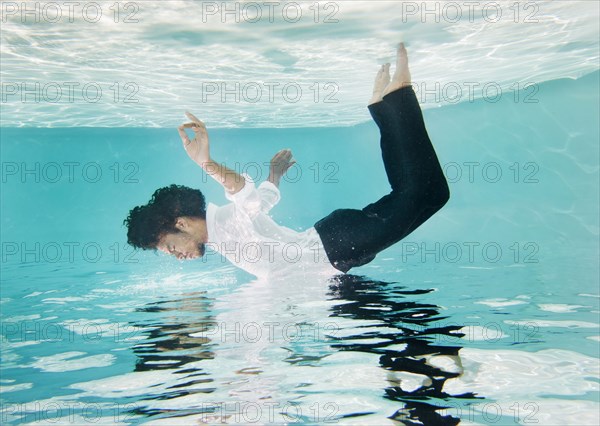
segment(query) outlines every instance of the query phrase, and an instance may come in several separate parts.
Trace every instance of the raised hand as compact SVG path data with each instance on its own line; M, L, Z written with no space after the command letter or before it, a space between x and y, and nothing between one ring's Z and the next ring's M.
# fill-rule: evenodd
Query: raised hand
M205 124L191 113L186 112L186 115L192 122L182 124L178 129L185 150L190 158L200 166L211 161L209 149L209 138ZM189 128L194 132L194 138L190 140L184 129Z
M281 178L287 171L296 161L292 160L292 153L290 149L283 149L276 153L274 157L271 159L270 166L270 171L269 175L268 180L275 185L278 186Z

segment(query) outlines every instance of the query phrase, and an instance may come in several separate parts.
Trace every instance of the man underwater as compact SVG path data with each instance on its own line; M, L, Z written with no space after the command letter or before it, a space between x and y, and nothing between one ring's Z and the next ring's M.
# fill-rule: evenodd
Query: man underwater
M280 150L271 160L269 177L257 187L248 175L241 175L214 161L210 155L208 134L205 124L190 113L186 113L191 121L178 128L185 150L190 158L224 187L226 198L232 202L220 207L206 201L201 191L178 185L157 189L147 205L134 207L124 222L128 229L128 243L140 249L157 249L181 259L194 259L204 255L207 246L219 252L237 266L257 276L299 268L325 267L325 273L334 275L368 263L380 252L403 239L443 207L449 199L449 188L435 152L427 133L418 101L412 87L405 44L399 43L395 74L390 78L390 63L382 65L377 74L373 92L368 108L381 133L380 144L385 170L392 189L390 193L361 209L337 209L305 231L299 232L278 224L267 214L280 199L279 182L294 163L290 149ZM190 140L185 129L193 130L194 138ZM297 262L299 252L305 262Z

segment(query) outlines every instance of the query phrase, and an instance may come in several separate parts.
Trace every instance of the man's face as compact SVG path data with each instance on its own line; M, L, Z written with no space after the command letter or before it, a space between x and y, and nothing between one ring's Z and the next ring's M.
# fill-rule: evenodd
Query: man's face
M200 257L205 254L205 245L206 235L204 221L199 222L191 221L177 221L176 228L180 231L164 234L160 239L157 248L167 254L173 255L181 260L191 259Z
M167 254L173 255L180 260L184 260L196 258L204 255L205 249L204 243L198 241L190 235L183 232L176 233L170 233L166 234L161 238L157 248Z

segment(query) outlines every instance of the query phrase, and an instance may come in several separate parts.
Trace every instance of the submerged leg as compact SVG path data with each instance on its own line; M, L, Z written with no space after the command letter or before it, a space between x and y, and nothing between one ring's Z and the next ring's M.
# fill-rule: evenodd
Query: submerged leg
M328 256L334 267L344 272L353 267L363 265L374 259L376 254L404 238L438 211L449 200L449 188L426 130L420 106L410 83L406 78L410 78L405 50L402 44L398 51L398 64L405 69L396 70L394 77L383 92L382 100L368 105L369 110L381 133L380 143L384 165L392 191L387 195L362 209L338 209L316 223L315 227L321 238Z

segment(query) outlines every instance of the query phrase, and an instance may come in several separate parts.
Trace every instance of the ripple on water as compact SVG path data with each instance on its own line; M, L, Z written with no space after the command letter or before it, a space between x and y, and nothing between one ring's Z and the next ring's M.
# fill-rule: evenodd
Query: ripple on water
M35 361L27 366L39 369L45 372L64 372L81 370L89 368L95 368L106 367L114 364L116 357L110 354L104 354L85 356L85 352L72 351L45 357L34 357Z

